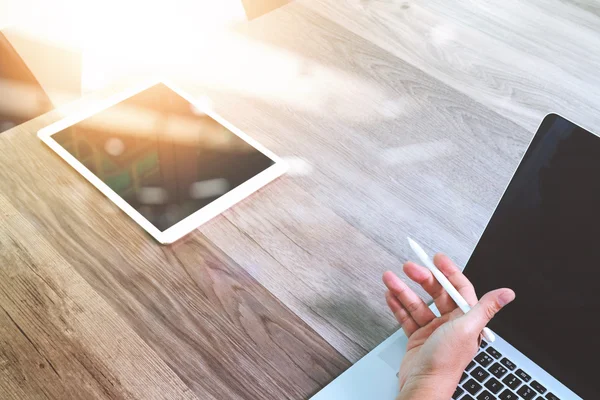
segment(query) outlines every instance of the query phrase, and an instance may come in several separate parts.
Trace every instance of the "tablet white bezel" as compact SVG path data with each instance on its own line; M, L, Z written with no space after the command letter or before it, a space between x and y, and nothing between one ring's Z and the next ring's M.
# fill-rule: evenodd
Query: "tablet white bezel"
M120 93L98 102L91 107L84 107L71 115L42 129L38 133L38 137L70 165L128 215L161 244L167 244L172 243L191 232L203 224L253 193L286 172L287 168L286 163L255 140L227 121L207 106L201 104L175 86L163 80L152 80L129 90ZM228 192L199 210L162 232L130 205L57 142L53 139L53 135L104 110L121 102L159 83L163 84L182 97L196 108L212 118L273 161L273 165Z

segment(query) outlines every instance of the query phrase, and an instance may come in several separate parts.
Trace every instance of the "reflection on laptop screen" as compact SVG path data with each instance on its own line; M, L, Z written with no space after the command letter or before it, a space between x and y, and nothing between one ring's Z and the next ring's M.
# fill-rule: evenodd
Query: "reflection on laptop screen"
M464 271L473 283L479 296L492 289L503 287L513 288L517 294L516 301L495 317L489 326L515 347L583 398L598 398L599 388L596 363L600 357L600 343L596 337L600 304L600 138L556 115L551 115L545 119L524 157Z

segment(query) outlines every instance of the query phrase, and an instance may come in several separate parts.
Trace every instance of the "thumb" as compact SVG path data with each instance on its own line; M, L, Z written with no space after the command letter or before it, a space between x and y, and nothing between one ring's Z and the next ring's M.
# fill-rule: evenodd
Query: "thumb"
M479 334L483 329L495 315L498 312L506 305L513 301L515 298L515 294L513 290L509 289L497 289L484 295L474 307L466 314L461 319L461 324L465 324L466 330L475 333Z

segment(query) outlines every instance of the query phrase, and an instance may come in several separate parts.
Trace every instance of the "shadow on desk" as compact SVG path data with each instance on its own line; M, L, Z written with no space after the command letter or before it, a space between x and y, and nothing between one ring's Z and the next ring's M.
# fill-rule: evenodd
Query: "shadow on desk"
M348 339L359 342L357 344L364 350L363 355L374 348L384 340L394 331L398 329L397 325L391 313L387 316L383 316L380 311L372 308L367 301L363 300L364 295L355 291L348 292L345 288L343 292L336 296L318 300L310 304L310 308L328 321L345 335Z

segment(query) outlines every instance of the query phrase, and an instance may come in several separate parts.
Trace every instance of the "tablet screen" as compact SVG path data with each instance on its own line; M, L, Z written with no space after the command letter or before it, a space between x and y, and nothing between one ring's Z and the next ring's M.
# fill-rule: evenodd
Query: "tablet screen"
M592 367L600 357L600 344L595 337L600 309L600 247L598 243L600 236L600 138L559 116L551 115L544 120L517 170L466 266L465 273L474 285L479 296L493 289L507 287L515 289L517 299L491 321L490 327L507 341L572 390L585 399L597 398L600 388L597 380L597 368Z
M52 138L157 228L164 231L270 167L274 161L209 116L203 113L164 84L158 84L120 103L53 135Z

